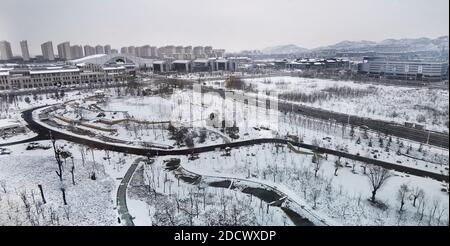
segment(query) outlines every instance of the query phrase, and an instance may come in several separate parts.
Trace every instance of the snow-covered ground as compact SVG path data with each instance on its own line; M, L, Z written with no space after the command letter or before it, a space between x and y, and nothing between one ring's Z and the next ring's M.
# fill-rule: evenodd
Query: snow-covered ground
M135 225L236 225L292 225L292 223L281 209L277 207L268 207L266 203L255 197L242 193L238 190L232 190L225 188L215 188L206 186L201 184L195 185L186 183L177 179L172 172L164 170L163 160L171 158L166 157L164 158L157 158L153 164L143 164L135 173L128 189L129 212L134 218Z
M292 100L305 105L338 112L400 123L409 122L424 125L426 129L439 131L448 132L448 125L449 115L448 106L449 92L447 90L428 88L414 88L402 86L390 86L366 83L366 84L349 81L339 81L320 79L305 78L286 76L275 77L243 79L248 85L252 85L253 89L262 92L277 92L281 98ZM207 82L207 84L218 87L224 87L224 80L215 80Z
M15 142L31 138L37 136L37 134L31 131L27 130L26 131L24 134L17 134L13 136L4 138L0 138L0 144L6 144Z
M50 113L51 120L62 128L68 128L73 127L73 124L67 121L81 121L90 125L85 125L77 124L76 128L94 134L100 138L106 137L111 140L117 140L131 145L149 147L173 148L177 144L169 130L169 122L182 127L186 124L189 112L182 112L179 108L180 115L176 116L167 109L161 110L163 104L166 108L174 103L175 98L168 99L152 96L154 97L135 97L131 98L119 97L112 97L107 99L106 102L97 102L92 99L88 102L84 100L77 100L66 104L62 104L55 110ZM224 134L212 127L203 126L205 127L188 129L193 136L193 145L200 146L229 142L229 138ZM116 121L125 119L136 120L136 122L132 121L126 121L112 125L103 123L98 120ZM93 128L89 126L99 127L100 129Z
M169 120L173 125L193 126L197 129L205 128L208 132L206 140L200 143L198 138L194 138L194 146L201 146L226 142L262 138L284 138L289 135L297 137L302 142L366 157L372 158L441 174L448 174L448 151L431 146L423 146L419 143L357 128L344 127L340 125L304 117L297 114L283 114L273 109L268 110L252 105L246 105L241 102L234 102L232 98L224 99L217 95L208 93L202 94L186 90L176 90L174 94L164 97L153 96L123 97L112 96L104 103L98 105L107 110L120 109L134 119L154 121ZM166 126L136 124L121 124L110 126L118 132L109 133L80 126L76 126L94 133L98 136L106 136L110 138L122 140L134 146L144 146L141 142L155 143L155 145L178 147L167 130ZM213 127L208 119L212 112L221 117L226 115L226 121L239 127L237 139L227 138L228 132L222 133L219 127ZM70 111L70 107L56 111L57 114L74 119L74 110ZM89 122L94 124L95 117ZM62 122L57 122L63 125L69 125ZM103 124L96 124L105 127Z
M56 144L72 154L74 160L67 158L63 165L63 181L61 182L55 172L58 168L52 148L45 150L40 149L26 150L27 144L21 144L7 147L13 152L9 155L0 155L0 179L1 183L0 194L0 225L117 225L117 213L115 201L116 190L120 182L117 178L122 178L133 158L133 157L111 152L107 153L100 150L93 150L69 142L57 140ZM38 185L42 185L45 199L47 203L43 204ZM64 205L61 188L65 188L67 205ZM74 174L75 186L72 182L71 169L74 164ZM51 146L51 141L38 141L43 145ZM93 171L96 175L96 180L90 179ZM106 159L109 154L110 160Z
M200 159L190 160L183 156L179 157L183 165L193 172L206 175L233 175L240 178L246 178L252 180L266 180L281 186L285 186L313 207L313 195L319 188L319 195L315 212L323 217L334 220L343 225L427 225L427 223L444 225L448 224L448 193L440 190L446 188L446 184L430 179L407 175L395 171L393 177L389 179L385 185L377 194L377 198L386 205L387 209L381 209L374 206L366 199L370 198L371 190L368 179L363 172L364 163L355 163L349 160L341 159L343 167L337 170L337 176L334 175L336 157L332 156L322 160L322 164L317 178L314 178L314 166L310 155L297 154L284 147L271 144L238 148L231 150L231 156L224 156L219 152L214 152L199 154ZM422 220L420 220L420 208L412 206L412 198L408 195L403 214L398 212L400 203L397 199L398 190L402 184L406 184L412 191L416 186L423 190L425 195L425 211ZM437 207L433 213L435 203Z
M65 102L70 100L81 99L94 95L94 92L91 90L82 90L80 91L74 91L66 92L62 95L59 93L58 97L56 97L55 93L37 94L36 95L32 94L7 97L4 96L0 98L0 119L9 119L14 120L26 125L21 116L21 112L25 110L39 106ZM10 142L9 140L6 141Z
M89 124L117 130L112 134L86 126L76 125L81 129L89 131L96 136L82 136L100 142L108 141L100 136L123 141L117 145L141 148L145 142L186 149L184 144L176 145L168 128L163 124L146 125L132 122L109 125L95 121L100 118L115 120L128 117L140 121L168 121L178 129L185 127L188 133L195 135L193 145L199 146L259 138L285 138L432 172L448 175L448 151L414 142L358 128L343 127L332 122L325 122L290 113L282 114L273 109L266 109L210 93L202 94L188 90L175 89L173 94L157 96L129 95L126 88L106 89L107 100L91 99L92 93L67 92L63 99L52 98L51 94L25 101L25 96L17 97L11 103L1 102L0 117L21 120L20 111L31 107L68 101L51 114L74 120L82 119ZM199 159L189 160L187 156L178 156L184 169L203 175L231 177L276 187L297 204L302 204L314 214L332 224L355 225L448 225L448 190L448 185L435 180L396 173L377 194L377 199L386 205L385 210L374 206L366 200L370 195L370 188L363 172L365 164L342 159L342 166L334 176L336 156L328 156L315 179L311 155L296 154L283 145L265 144L234 149L228 157L217 151L200 154ZM3 147L12 153L0 156L0 224L9 225L117 225L116 189L135 156L100 150L94 150L64 141L57 141L58 146L62 146L74 155L76 185L72 184L70 170L73 164L70 158L64 166L64 181L60 182L55 172L57 168L53 150L25 150L26 144ZM242 225L289 225L291 222L280 208L270 206L269 213L260 200L238 191L179 182L173 173L163 170L163 156L151 164L142 164L133 176L128 196L129 211L137 225L214 225L225 223L218 219L224 212L227 219L242 214ZM338 111L346 108L363 112L363 104L371 108L377 96L388 95L378 110L369 118L385 117L380 113L399 106L407 114L413 115L421 111L409 105L407 100L422 105L442 104L442 97L448 97L448 92L436 90L433 99L425 96L425 89L416 89L308 79L281 77L293 81L276 83L252 79L259 89L272 90L273 84L278 92L292 91L302 85L309 94L329 88L344 86L371 92L360 98L330 97L323 101L317 101L309 105ZM397 196L399 187L405 183L411 190L422 189L426 196L413 207L409 195L402 213L398 213L399 202ZM70 124L60 119L55 119L48 127L71 135ZM228 130L222 132L219 122L224 116L228 126L238 126L233 138ZM3 141L8 142L34 137L34 133L27 132ZM38 185L43 186L47 204L42 205ZM61 187L66 189L67 205L63 205ZM207 131L204 141L199 140L200 131ZM34 113L35 120L45 108ZM167 213L176 217L177 221L171 221ZM427 130L434 126L425 121ZM39 141L45 145L51 145L50 141ZM95 170L96 180L89 178ZM191 216L194 203L196 217ZM183 203L181 213L178 204ZM198 213L196 205L202 207Z

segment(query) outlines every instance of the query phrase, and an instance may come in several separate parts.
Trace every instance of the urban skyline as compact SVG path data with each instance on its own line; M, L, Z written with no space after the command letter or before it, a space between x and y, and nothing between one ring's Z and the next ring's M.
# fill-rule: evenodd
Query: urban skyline
M30 59L44 57L44 60L54 60L54 58L58 58L65 60L69 60L97 54L112 54L125 53L132 54L137 56L159 58L157 54L160 53L166 53L165 51L161 52L161 49L174 49L167 54L184 54L188 53L194 55L199 53L195 48L200 48L205 49L205 54L215 53L217 57L225 57L225 51L229 54L247 54L247 52L262 51L257 49L243 50L236 52L231 52L227 50L214 48L210 45L203 46L197 45L169 45L155 46L147 44L141 45L131 45L120 47L115 47L108 44L75 44L70 41L66 41L59 43L55 43L52 41L47 41L36 46L40 48L39 52L32 54L34 53L29 52L30 48L29 41L25 39L16 44L13 43L8 40L0 40L0 60L9 60L19 58L23 58L24 61L29 61ZM322 46L314 49L304 49L303 53L326 50L328 46ZM51 48L54 57L53 59L47 59L44 53L48 52ZM448 50L448 44L443 46L439 46L439 49ZM448 35L442 35L436 38L439 39L444 38L448 39ZM347 41L342 41L336 44L329 44L331 46L346 42ZM422 37L414 40L418 40L422 38L430 39L430 37ZM268 48L284 47L283 46L273 46ZM372 41L361 41L362 43L367 42L375 43ZM407 37L403 39L398 39L397 41L408 39ZM64 49L61 49L62 45L64 45ZM20 50L16 51L15 52L15 48ZM388 40L395 40L393 39L385 39ZM339 52L339 49L334 50ZM220 55L217 55L218 51Z
M76 59L91 55L100 54L115 54L122 53L131 54L140 57L146 57L163 58L157 54L167 54L171 55L180 54L191 54L195 57L200 57L203 55L213 55L216 57L223 57L225 53L225 49L215 49L211 46L173 45L167 45L158 47L149 45L135 46L134 45L115 48L108 44L102 45L101 44L93 45L87 44L83 45L75 44L71 45L70 41L66 41L53 45L53 41L48 41L40 44L41 52L37 54L30 54L28 42L27 40L21 40L19 46L21 50L20 54L14 52L13 50L14 44L12 44L7 40L1 40L0 43L0 60L10 60L21 57L24 61L28 61L32 58L42 57L43 60L51 61L57 58L64 60L69 60Z
M222 47L233 52L255 48L259 49L274 45L294 44L307 48L313 48L346 40L367 40L380 41L386 38L401 38L436 37L448 34L448 1L443 0L423 1L414 0L378 1L369 1L361 6L357 0L348 0L336 2L322 1L309 2L301 1L259 1L231 2L212 4L207 1L178 1L171 3L164 1L147 1L135 0L132 4L124 6L120 1L103 1L70 3L48 0L38 1L16 1L4 0L4 7L0 9L0 39L10 40L14 44L26 38L31 44L44 42L43 37L58 43L70 40L74 43L109 43L115 47L122 47L139 39L138 45L149 43L156 46L168 44L176 44L181 40L186 43ZM47 8L72 9L74 14L66 16L65 11L40 14ZM39 47L33 45L30 49L31 54L39 53ZM328 20L325 25L321 25L321 16L326 16ZM193 25L180 25L187 20ZM54 21L65 17L64 23ZM18 53L19 49L14 47L13 52ZM56 32L52 30L65 30Z

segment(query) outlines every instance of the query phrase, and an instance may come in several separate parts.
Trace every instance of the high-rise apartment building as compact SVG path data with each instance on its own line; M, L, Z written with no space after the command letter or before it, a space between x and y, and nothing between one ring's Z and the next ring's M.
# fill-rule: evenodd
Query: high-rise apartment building
M61 43L57 45L58 55L60 59L67 60L71 60L72 58L71 53L70 42L66 41L66 42Z
M30 60L30 56L28 47L27 40L22 40L21 42L20 40L20 45L21 49L22 57L24 61L28 61Z
M96 45L98 46L95 46L95 50L96 54L105 54L104 47L100 45Z
M96 53L96 51L94 47L89 45L85 45L84 48L84 55L86 56L95 55Z
M71 53L72 59L77 59L83 57L83 49L81 45L73 45L75 46L71 46Z
M104 48L104 53L107 54L111 54L112 53L111 50L111 45L105 45Z
M9 60L13 58L13 56L10 43L9 42L4 40L5 41L0 41L0 51L1 57L0 55L1 60Z
M43 58L44 60L51 61L55 60L54 52L52 43L53 42L49 41L42 44L41 43L41 47Z

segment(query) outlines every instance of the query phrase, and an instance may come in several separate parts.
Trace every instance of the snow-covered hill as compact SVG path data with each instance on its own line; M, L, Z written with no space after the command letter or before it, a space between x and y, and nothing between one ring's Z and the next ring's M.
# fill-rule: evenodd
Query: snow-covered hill
M294 54L306 52L309 50L305 48L303 48L293 44L288 44L290 45L282 45L278 46L268 47L262 50L262 53L267 54Z
M377 51L397 49L399 51L439 51L446 46L448 50L449 40L449 36L443 36L435 39L425 38L407 39L409 38L399 39L386 39L380 42L364 41L343 41L332 45L320 47L315 50L318 50L332 49L337 50L372 50Z

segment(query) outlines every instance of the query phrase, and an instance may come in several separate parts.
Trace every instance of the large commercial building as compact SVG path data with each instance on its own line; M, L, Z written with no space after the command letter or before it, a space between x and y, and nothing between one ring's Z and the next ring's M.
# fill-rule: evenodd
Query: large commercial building
M22 57L24 61L28 61L30 60L30 56L28 47L27 40L22 40L21 42L20 40L20 45L21 49Z
M49 61L54 61L55 59L54 53L53 46L51 41L49 41L42 44L41 43L41 47L43 58L44 60Z
M4 40L5 41L0 41L0 56L1 60L10 60L14 57L13 56L10 43L9 42Z
M66 41L68 42L64 42L57 45L58 54L59 58L64 60L68 60L72 59L71 53L71 49L70 42Z
M371 76L383 77L395 79L425 81L441 81L448 78L448 69L449 65L448 62L431 62L416 60L390 60L385 57L364 57L364 62L359 65L358 72L367 74Z

